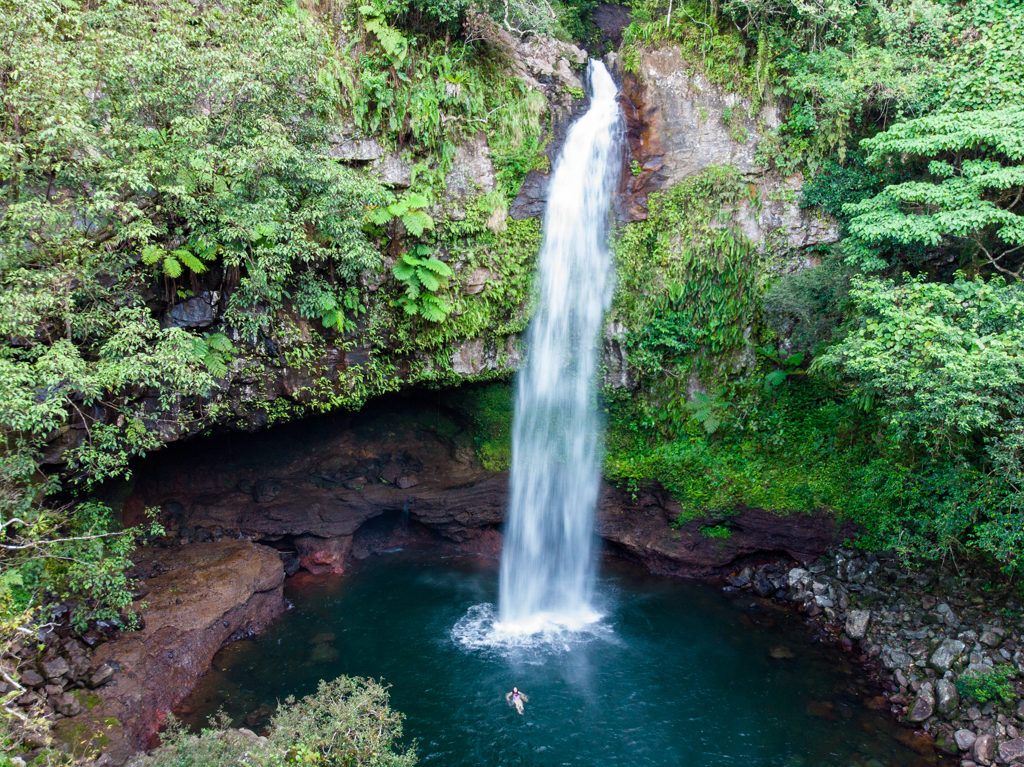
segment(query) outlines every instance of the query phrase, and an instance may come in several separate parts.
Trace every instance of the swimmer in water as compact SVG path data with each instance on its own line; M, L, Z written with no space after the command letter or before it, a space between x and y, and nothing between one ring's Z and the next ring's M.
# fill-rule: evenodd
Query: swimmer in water
M524 712L524 703L528 702L528 697L517 689L519 688L514 686L512 690L506 694L506 700L508 703L516 708L518 714L522 715Z

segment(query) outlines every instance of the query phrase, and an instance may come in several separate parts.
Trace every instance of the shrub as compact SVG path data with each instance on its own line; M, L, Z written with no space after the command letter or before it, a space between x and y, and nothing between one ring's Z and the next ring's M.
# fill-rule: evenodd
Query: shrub
M138 767L233 767L238 764L256 767L283 767L287 765L313 765L321 767L411 767L417 762L413 750L400 746L403 716L389 708L387 689L376 681L341 677L330 682L322 681L315 693L299 700L289 697L278 710L265 737L258 737L240 730L225 729L225 721L215 722L198 734L187 732L180 724L173 722L162 737L163 745L140 761Z
M1011 703L1016 697L1014 686L1010 680L1016 675L1014 667L1008 664L1003 664L986 671L976 671L965 674L958 680L956 685L959 693L963 697L971 699L983 704L992 701L999 701L1005 703Z

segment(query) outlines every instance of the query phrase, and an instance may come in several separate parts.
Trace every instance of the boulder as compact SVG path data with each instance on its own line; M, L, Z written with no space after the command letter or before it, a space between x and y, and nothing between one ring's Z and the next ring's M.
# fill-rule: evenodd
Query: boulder
M1002 644L1003 638L1003 633L1001 629L987 628L982 631L979 640L980 642L990 648L997 648Z
M374 138L365 138L337 133L332 135L328 139L328 156L337 161L347 163L364 163L378 160L384 155L384 151L379 142Z
M985 733L978 736L974 742L971 749L971 754L974 761L981 765L989 766L993 763L995 756L995 742L994 738L991 734Z
M89 687L94 688L100 687L109 682L114 677L114 669L109 663L101 663L96 669L89 678L88 683Z
M907 721L914 723L920 723L925 721L933 715L935 706L935 695L933 687L929 682L921 685L917 697L907 713Z
M998 754L999 758L1002 763L1010 764L1019 763L1024 761L1024 738L1019 737L1002 743L998 747Z
M56 680L68 674L70 668L66 660L62 657L58 656L44 661L41 665L43 673L48 680Z
M220 294L216 291L203 291L192 297L174 304L166 313L164 321L165 327L191 328L204 328L213 325L217 319Z
M397 153L390 153L373 162L371 166L375 177L384 185L399 189L408 188L412 182L412 166Z
M961 752L968 752L972 747L977 737L974 732L966 729L959 729L954 734L954 741Z
M933 652L929 660L929 664L937 671L942 674L949 670L965 651L966 647L963 641L952 639L944 639L936 648Z
M517 336L507 336L503 343L495 339L474 338L464 341L452 350L451 365L453 371L466 376L475 376L490 372L495 372L517 367L521 357Z
M790 588L794 588L803 583L809 575L809 572L805 569L797 567L790 570L787 575L787 581Z
M948 603L940 603L936 609L936 614L940 621L951 628L958 628L960 625L960 621Z
M948 718L955 713L959 706L959 695L955 684L947 679L940 679L935 683L936 701L937 709L939 713Z
M50 700L55 710L62 715L67 717L71 717L76 715L82 711L82 707L79 701L73 694L65 692Z
M852 639L858 640L862 639L866 636L867 630L871 617L871 611L862 609L855 609L848 612L845 624L845 629L848 636Z
M44 678L36 670L29 668L21 672L20 677L20 682L25 686L31 688L41 687L44 683Z

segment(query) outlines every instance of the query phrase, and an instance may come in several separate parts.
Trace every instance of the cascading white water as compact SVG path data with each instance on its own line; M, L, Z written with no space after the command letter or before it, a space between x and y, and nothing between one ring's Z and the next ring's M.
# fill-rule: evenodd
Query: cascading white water
M622 124L615 83L602 63L593 60L587 68L591 101L588 111L571 126L550 180L544 223L544 238L539 260L539 287L536 309L527 336L525 366L518 375L513 435L510 505L501 565L498 627L500 633L531 634L549 627L577 627L598 618L591 605L594 576L593 528L602 452L602 428L596 402L598 350L604 315L610 297L612 265L607 242L610 199L618 178Z

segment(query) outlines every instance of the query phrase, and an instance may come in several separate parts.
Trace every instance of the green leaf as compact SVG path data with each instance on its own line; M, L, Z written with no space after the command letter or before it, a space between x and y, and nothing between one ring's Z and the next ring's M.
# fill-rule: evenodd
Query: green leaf
M229 353L234 351L234 346L230 339L223 333L214 333L206 336L206 343L208 347L222 353Z
M177 249L172 251L172 255L186 267L195 273L199 274L204 272L208 269L203 262L186 249Z
M403 282L407 282L416 278L416 267L408 262L405 257L401 257L392 267L392 272L396 278Z
M163 270L164 274L172 279L176 279L182 275L182 265L173 255L169 254L163 259Z
M423 261L422 265L436 274L441 277L450 278L454 273L450 266L446 263L436 258L430 258Z
M429 201L427 197L421 193L411 192L402 197L402 201L405 205L407 210L418 208L424 208L429 205Z
M417 272L418 279L426 290L433 292L437 290L441 287L441 282L435 274L426 269L422 269Z
M445 301L434 296L424 295L423 299L420 306L420 315L426 320L434 323L438 323L444 321L450 313L451 309L450 305Z
M343 314L335 310L330 310L322 316L321 321L324 328L333 328L340 331L342 328L343 318Z
M141 258L143 262L148 265L154 265L160 262L163 258L165 252L163 248L158 245L152 244L144 247L141 252Z
M420 237L426 229L433 229L434 223L432 218L426 213L422 211L412 211L402 216L401 220L407 231L413 236Z
M767 391L778 387L784 382L788 376L787 372L781 369L772 371L765 376L764 381L764 386Z

